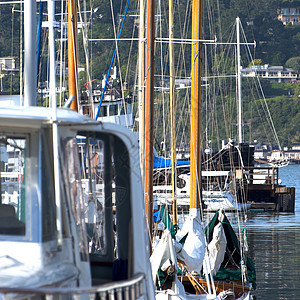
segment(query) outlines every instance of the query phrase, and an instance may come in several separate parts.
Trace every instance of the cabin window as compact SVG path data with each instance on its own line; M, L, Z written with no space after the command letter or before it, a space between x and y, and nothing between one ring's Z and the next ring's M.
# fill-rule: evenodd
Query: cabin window
M85 115L90 116L91 108L90 106L83 106L82 108L84 116Z
M127 114L130 114L131 112L131 104L127 104Z
M131 230L130 177L129 154L127 148L121 140L111 135L103 135L99 133L92 134L84 133L85 137L79 145L81 162L82 178L86 211L85 218L88 233L89 249L93 277L101 279L126 279L130 269L129 265L130 251L132 242L131 237ZM112 270L120 270L115 272Z
M73 241L78 243L79 250L81 255L81 259L84 261L88 260L87 243L87 237L85 227L84 216L86 209L84 205L84 199L82 189L82 182L80 165L78 148L76 139L70 139L65 142L63 146L63 175L66 188L65 192L70 206L70 212L75 223L77 232L78 241Z
M107 112L107 106L101 106L100 109L100 117L106 117L108 115Z
M26 152L27 140L25 136L21 137L18 137L6 135L0 135L0 172L1 178L0 187L1 191L0 216L0 234L9 235L25 235L25 224L26 220L25 209L25 178Z
M42 138L41 165L42 164L41 170L42 174L41 178L42 182L42 240L47 241L55 239L57 235L56 218L55 190L54 185L53 147L52 140L52 131L48 129L43 131Z
M109 116L119 115L118 114L118 106L117 104L113 104L109 106Z
M105 180L104 175L104 168L105 164L104 157L104 145L102 140L90 137L79 139L79 151L81 163L81 174L82 180L83 196L85 203L85 221L87 230L89 246L89 253L96 253L100 255L107 255L107 243L105 227L105 188L104 184Z
M125 115L125 106L124 105L126 104L120 104L120 115Z

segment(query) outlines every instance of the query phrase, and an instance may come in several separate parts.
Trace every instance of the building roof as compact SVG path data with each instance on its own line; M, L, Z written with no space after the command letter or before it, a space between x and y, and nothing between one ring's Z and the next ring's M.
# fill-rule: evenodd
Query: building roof
M245 68L242 68L242 72L260 71L281 71L296 72L291 68L286 68L282 66L270 66L266 64L267 65L256 65Z

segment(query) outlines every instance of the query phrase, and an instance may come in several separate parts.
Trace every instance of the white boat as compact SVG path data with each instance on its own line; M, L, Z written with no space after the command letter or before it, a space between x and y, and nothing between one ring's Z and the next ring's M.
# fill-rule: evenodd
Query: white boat
M216 211L220 209L223 209L227 211L236 211L248 209L251 205L249 204L238 203L235 195L231 186L232 182L230 180L230 171L202 171L202 179L205 179L206 183L212 183L203 185L202 196L202 200L204 204L204 209L211 211ZM190 174L182 174L178 176L178 181L176 190L177 202L178 206L189 206L190 202ZM168 204L168 205L172 205L172 186L170 185L154 185L153 190L155 199L157 206ZM212 178L214 182L211 182Z
M54 51L50 51L50 80L52 108L38 107L32 105L36 98L36 69L32 53L27 49L35 49L35 26L36 4L34 0L25 2L25 86L23 107L0 107L0 176L1 180L0 223L0 299L43 299L51 297L68 298L74 297L87 299L90 297L128 299L154 299L154 291L149 258L149 248L139 162L137 141L131 132L122 126L99 122L66 108L56 109ZM54 10L53 1L48 1L48 14L50 19L49 34L54 39L51 23L51 16Z
M1 154L1 168L0 241L0 290L3 295L26 293L39 296L47 294L64 293L79 294L88 293L95 294L97 290L102 295L116 295L134 289L134 298L153 299L153 287L150 269L147 234L143 201L143 193L139 173L137 151L131 150L138 145L129 131L123 127L108 123L102 124L68 109L57 109L59 166L61 176L59 200L55 192L55 177L53 149L51 109L38 107L18 108L0 108ZM88 187L91 197L85 198L82 192L83 177L91 172L93 176L97 175L100 180ZM90 152L79 153L78 149L84 139L90 146ZM91 154L86 160L93 169L80 169L84 165L79 154L87 155ZM7 186L10 182L14 184L10 188L10 198L7 194ZM18 157L13 164L8 164L10 157ZM92 155L98 154L97 162ZM122 161L126 156L126 164Z
M158 239L153 243L155 246L151 258L152 273L154 284L156 288L156 299L238 299L249 299L251 284L248 286L248 279L247 268L244 260L247 256L243 249L239 249L239 244L235 235L223 210L219 211L205 230L201 219L203 215L201 201L205 202L205 196L209 205L210 196L203 184L202 179L213 177L216 182L215 186L220 186L221 190L227 190L226 182L222 185L218 177L225 177L229 178L230 172L201 172L201 125L201 55L201 42L202 36L201 1L192 1L192 40L196 41L192 45L191 72L192 76L191 93L191 122L190 159L190 174L181 174L176 178L176 164L174 160L174 146L171 150L171 161L172 169L166 166L162 167L162 180L157 184L153 186L153 198L161 209L157 207L159 216L156 220L158 224L160 217L166 229L162 232L162 228L155 227ZM240 283L239 291L229 291L237 282L230 282L228 287L216 280L217 272L222 272L221 267L229 271L233 266L238 275L236 279ZM177 211L180 204L189 205L189 213L181 228L178 224ZM172 204L172 223L167 212L161 215L163 210L168 211L164 204ZM214 193L218 196L222 195L221 200L225 203L225 194ZM174 141L175 136L171 133L172 138L171 145ZM173 32L172 22L168 28ZM170 73L170 95L171 91L171 71ZM238 255L232 260L233 253ZM230 280L227 273L224 278ZM233 243L237 246L232 248Z

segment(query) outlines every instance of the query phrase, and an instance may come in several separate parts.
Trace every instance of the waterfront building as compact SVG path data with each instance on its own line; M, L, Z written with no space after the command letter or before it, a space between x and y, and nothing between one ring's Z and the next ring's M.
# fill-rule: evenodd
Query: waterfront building
M298 75L293 69L289 68L285 68L282 66L271 66L267 64L263 65L256 65L245 68L242 68L241 72L242 72L243 77L255 77L257 76L262 78L267 79L271 82L292 82L297 80L298 76Z

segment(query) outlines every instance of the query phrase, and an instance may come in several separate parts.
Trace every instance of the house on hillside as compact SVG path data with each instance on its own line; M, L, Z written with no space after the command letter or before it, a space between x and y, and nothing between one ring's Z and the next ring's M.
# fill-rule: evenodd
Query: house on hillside
M257 160L264 160L266 161L270 156L272 152L280 151L279 150L279 146L275 144L271 143L259 142L255 140L252 144L251 142L251 146L253 146L255 150L254 151L254 159Z
M0 60L0 77L2 77L9 72L18 72L19 70L16 66L15 58L13 57L1 57Z
M297 80L298 79L298 75L293 69L289 68L285 68L282 66L270 66L267 64L263 65L256 65L245 68L242 68L241 73L242 71L242 76L247 77L257 77L255 76L261 77L267 79L272 82L292 82Z
M290 24L294 26L296 25L300 25L300 7L298 6L296 7L289 7L279 8L277 11L277 18L285 25Z
M284 154L284 158L291 162L291 163L295 163L300 164L300 142L296 142L298 143L293 143L290 150L286 149L285 148Z
M300 152L300 142L296 142L298 143L294 143L291 145L291 149L294 150L299 150Z

